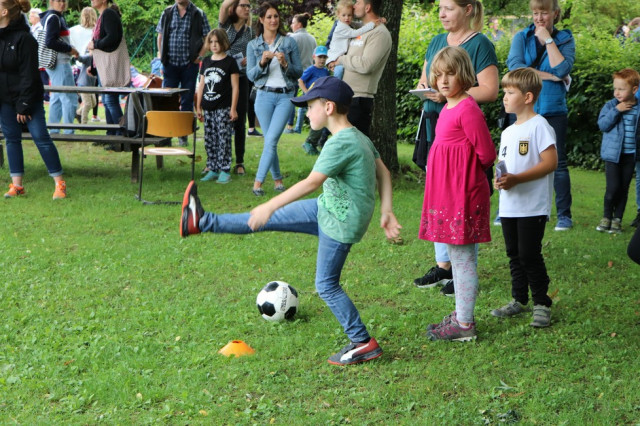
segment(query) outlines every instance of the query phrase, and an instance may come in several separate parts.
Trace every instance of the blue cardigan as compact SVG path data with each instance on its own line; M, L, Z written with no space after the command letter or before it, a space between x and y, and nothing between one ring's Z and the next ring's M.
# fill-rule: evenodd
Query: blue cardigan
M507 61L509 70L533 66L537 56L537 39L535 35L535 24L531 25L515 35L513 39ZM570 30L555 31L554 40L558 48L565 59L555 67L550 67L548 54L545 50L539 63L535 68L540 71L549 73L561 79L567 76L572 70L575 59L575 41ZM536 112L544 116L566 115L568 111L566 100L566 88L562 81L557 82L543 79L543 87L534 108Z
M624 124L622 119L622 114L616 107L620 102L614 98L605 104L600 113L598 119L598 123L599 129L603 132L603 136L601 148L601 158L605 161L619 163L623 145L624 137ZM638 141L640 137L640 126L638 125L640 121L640 113L636 122L636 160L638 157ZM640 90L636 94L636 98L640 103Z

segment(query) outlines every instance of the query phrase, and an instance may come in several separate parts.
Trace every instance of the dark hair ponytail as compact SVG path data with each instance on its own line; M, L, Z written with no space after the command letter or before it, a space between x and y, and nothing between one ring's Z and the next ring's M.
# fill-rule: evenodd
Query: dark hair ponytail
M294 19L299 23L301 24L303 28L306 28L310 19L311 19L311 15L308 13L301 13L303 14L298 14L294 15Z

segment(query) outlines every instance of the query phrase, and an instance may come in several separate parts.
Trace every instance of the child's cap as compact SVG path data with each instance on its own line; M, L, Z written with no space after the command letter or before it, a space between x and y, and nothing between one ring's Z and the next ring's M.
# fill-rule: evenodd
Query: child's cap
M350 86L341 80L332 76L321 77L312 84L309 91L304 95L291 99L292 103L297 106L306 106L308 102L319 98L323 98L341 105L348 106L350 105L354 93Z
M317 56L328 56L328 50L326 46L317 46L314 52L314 55Z

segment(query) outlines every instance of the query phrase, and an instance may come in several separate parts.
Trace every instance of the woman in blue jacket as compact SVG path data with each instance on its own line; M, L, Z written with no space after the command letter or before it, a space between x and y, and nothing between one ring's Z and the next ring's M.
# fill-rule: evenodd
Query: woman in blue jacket
M257 196L264 196L262 185L269 170L274 180L275 190L280 192L285 190L279 165L279 161L277 153L277 144L289 117L294 107L290 100L295 94L297 87L297 81L303 72L297 43L284 32L278 11L275 6L266 2L261 4L258 14L259 18L256 28L257 38L248 43L247 50L247 76L254 84L258 90L255 102L255 110L264 134L264 146L253 187L253 193Z
M554 175L554 189L556 193L557 222L555 230L560 232L572 228L571 202L572 203L570 178L567 165L566 142L568 115L566 96L570 73L575 62L575 42L570 29L558 30L554 26L560 19L560 8L557 0L530 0L530 6L533 16L533 23L514 36L507 61L509 70L525 67L535 68L543 81L542 90L535 105L535 111L545 117L556 133L556 145L558 156L558 166Z

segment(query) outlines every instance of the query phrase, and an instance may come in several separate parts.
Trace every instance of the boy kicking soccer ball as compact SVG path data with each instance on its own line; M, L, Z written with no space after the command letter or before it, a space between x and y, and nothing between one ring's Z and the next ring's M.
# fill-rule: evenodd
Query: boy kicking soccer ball
M333 136L327 141L309 176L281 194L258 206L248 213L234 214L217 214L204 211L198 197L195 183L191 181L184 195L180 228L181 237L205 232L243 234L266 231L297 232L318 236L318 247L315 285L318 292L342 326L350 341L340 352L329 357L328 362L337 366L369 361L382 355L382 350L375 339L370 336L355 306L340 285L340 275L352 245L361 240L371 220L375 204L376 181L381 200L381 225L387 237L393 239L399 236L400 226L392 211L392 190L390 174L370 140L348 122L346 113L354 93L347 84L334 77L324 77L317 80L307 93L291 100L295 105L301 107L308 106L307 115L314 130L327 127ZM323 193L316 199L301 199L323 185Z

